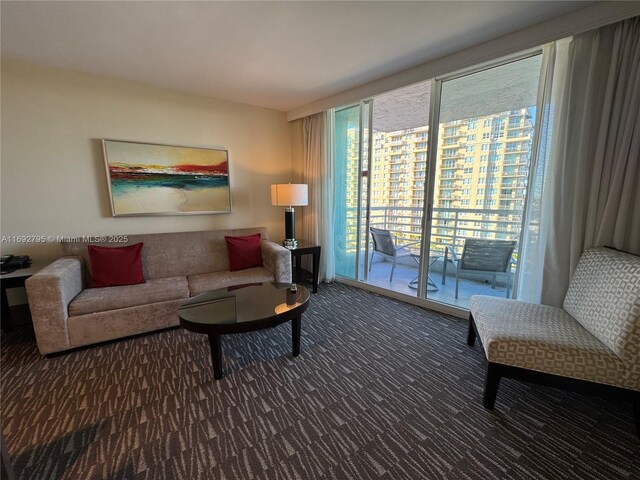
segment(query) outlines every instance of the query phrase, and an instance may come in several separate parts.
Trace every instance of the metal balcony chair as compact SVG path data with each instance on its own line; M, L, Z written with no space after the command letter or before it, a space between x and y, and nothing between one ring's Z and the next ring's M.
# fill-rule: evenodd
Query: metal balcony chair
M456 265L456 279L455 298L458 298L460 274L463 273L471 274L492 275L492 288L495 288L497 275L502 275L506 277L506 298L510 297L511 286L513 278L513 273L511 270L511 265L513 261L513 253L517 244L516 241L493 240L468 238L465 241L462 254L459 258L453 248L448 246L451 261Z
M390 231L373 227L370 227L370 231L373 241L373 250L371 254L371 258L369 264L369 272L371 270L374 254L377 254L387 259L392 260L392 265L389 282L392 281L397 259L406 257L419 258L419 254L414 253L406 247L418 244L421 242L414 242L407 244L396 246L392 235Z

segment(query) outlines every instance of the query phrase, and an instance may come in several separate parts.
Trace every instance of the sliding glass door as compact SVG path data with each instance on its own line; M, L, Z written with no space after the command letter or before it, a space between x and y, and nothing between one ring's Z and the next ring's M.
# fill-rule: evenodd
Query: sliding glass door
M480 71L437 81L435 89L438 96L433 114L438 127L431 137L437 144L430 157L433 167L430 178L430 203L433 207L430 217L429 258L430 269L425 269L425 297L467 309L470 296L476 294L509 297L516 268L535 122L537 91L542 55L536 54ZM515 242L515 247L511 255L509 242ZM462 262L463 251L467 262Z
M383 94L335 112L336 199L335 203L336 273L341 277L395 292L464 308L472 294L509 296L517 261L536 113L535 109L541 57L536 53L489 67L417 84ZM500 271L486 270L484 263L501 263L492 258L465 264L463 255L475 241L493 256L505 242L512 242L513 251L504 255L504 268Z
M362 102L356 105L335 111L335 129L334 133L335 143L335 214L334 223L336 275L353 280L362 280L365 271L367 242L366 230L368 214L368 169L370 146L369 128L370 102Z
M369 216L370 223L369 236L369 255L370 263L366 283L402 294L415 296L418 290L419 268L421 261L421 246L423 238L423 221L429 135L429 113L430 81L416 84L374 97L372 101L372 127ZM382 235L390 239L394 253L393 258L384 252L384 241L373 242L374 235Z

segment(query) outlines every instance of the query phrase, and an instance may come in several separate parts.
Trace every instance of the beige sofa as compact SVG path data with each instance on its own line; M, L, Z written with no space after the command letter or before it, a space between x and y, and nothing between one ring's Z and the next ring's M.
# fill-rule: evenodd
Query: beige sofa
M99 288L87 288L92 279L86 242L68 242L62 244L64 256L28 279L25 284L39 350L43 355L178 325L177 307L188 298L208 290L255 282L291 282L291 257L288 249L269 241L266 228L138 235L129 235L125 243L95 243L104 246L121 246L143 242L142 258L145 284ZM258 232L262 234L261 246L264 266L231 272L224 236L250 235Z

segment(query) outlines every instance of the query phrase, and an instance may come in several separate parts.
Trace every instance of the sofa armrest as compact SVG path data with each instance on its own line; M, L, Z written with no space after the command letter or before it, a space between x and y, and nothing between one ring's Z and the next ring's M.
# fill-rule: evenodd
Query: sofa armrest
M39 350L43 355L68 349L70 346L67 325L69 303L83 290L83 278L84 260L80 257L64 257L57 260L26 280L25 285L38 346Z
M264 267L275 275L275 281L281 283L291 283L292 279L292 271L291 252L282 246L270 241L261 241L261 248Z

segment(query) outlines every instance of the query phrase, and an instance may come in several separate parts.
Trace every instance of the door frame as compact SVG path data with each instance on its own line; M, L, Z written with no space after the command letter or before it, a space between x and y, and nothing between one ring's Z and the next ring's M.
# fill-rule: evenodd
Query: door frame
M425 189L425 196L423 204L421 256L419 267L418 289L417 296L422 299L427 300L430 304L447 305L449 304L429 299L427 293L427 280L429 265L428 259L431 251L431 241L433 222L433 199L435 192L435 183L438 149L438 141L443 83L449 81L478 73L539 55L543 53L542 47L536 47L527 50L455 71L449 74L438 76L432 79L430 101L428 151L427 163L428 173L428 182ZM534 160L535 151L532 145L527 187L523 207L522 219L523 225L529 196L529 181L531 180L532 164ZM512 297L517 297L518 282L514 281L512 288ZM518 238L518 245L522 245L524 228L521 227ZM517 279L521 262L518 262L514 276ZM538 127L538 115L536 115L536 122L534 128ZM534 129L534 135L539 134Z
M440 115L441 87L442 81L436 78L431 80L431 89L429 109L429 128L427 162L428 177L425 187L425 191L423 203L422 222L422 239L420 247L421 259L419 266L418 289L416 297L426 299L428 271L429 267L429 257L431 250L431 235L433 219L433 200L435 185L435 181L439 127L438 123ZM437 128L432 128L433 125L437 125ZM437 148L431 148L434 144Z
M365 256L363 264L364 273L363 278L364 283L368 281L369 264L370 258L369 251L370 247L369 236L370 223L371 203L372 173L371 166L372 166L373 132L373 113L374 103L373 99L362 100L361 111L361 147L364 143L364 131L362 119L362 114L364 111L364 106L368 105L368 122L367 163L367 192L366 211L365 228L364 233L365 237L364 244L365 248L364 250ZM361 182L363 172L361 163L359 177ZM360 249L360 245L361 239L359 239L358 246L358 252ZM361 219L361 212L357 218ZM361 148L361 158L363 149ZM358 205L361 206L361 200ZM356 280L359 278L356 275Z
M370 260L370 243L368 237L370 223L371 191L372 179L370 170L373 150L373 118L374 98L370 97L339 107L339 109L349 108L359 104L359 113L358 192L357 221L358 219L355 279L336 275L336 281L355 286L416 305L465 319L469 310L458 306L430 299L427 295L428 260L430 251L430 242L433 225L433 197L435 193L435 179L437 162L439 127L442 87L443 82L473 74L538 55L542 54L542 47L536 47L497 59L476 64L431 79L431 90L429 108L429 127L427 165L428 174L426 183L421 223L422 231L422 241L420 246L421 260L419 266L418 288L415 296L402 293L368 284L368 268ZM365 252L363 279L359 279L361 231L360 224L362 212L362 174L364 143L364 103L369 105L368 127L369 131L367 146L369 164L368 169L367 197L365 223ZM530 165L530 174L535 152L532 147ZM524 207L526 211L529 190L528 183ZM519 243L520 245L524 229L520 229ZM513 286L514 296L517 288L517 281ZM416 80L415 84L427 80Z

